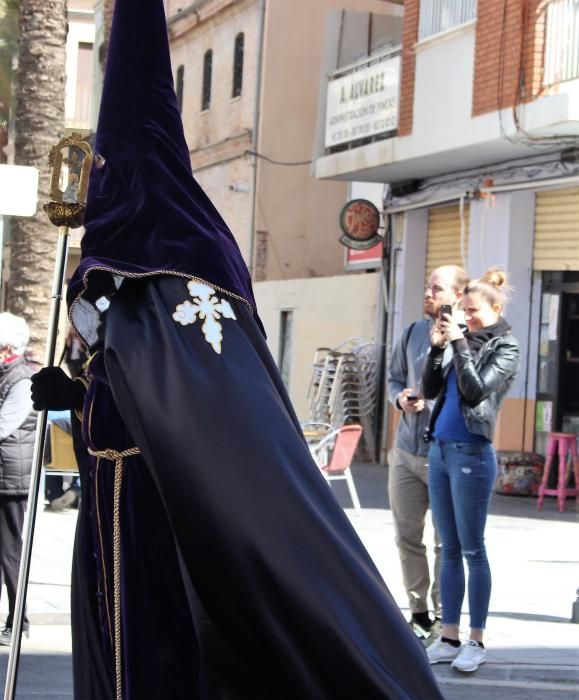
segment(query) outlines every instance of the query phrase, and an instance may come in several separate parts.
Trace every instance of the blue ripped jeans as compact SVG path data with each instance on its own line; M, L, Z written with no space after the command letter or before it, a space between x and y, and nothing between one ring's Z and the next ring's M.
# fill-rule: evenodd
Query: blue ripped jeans
M429 463L429 493L432 512L442 543L441 592L443 624L458 625L465 591L465 576L463 556L468 566L468 595L470 615L470 627L474 629L484 629L488 612L491 589L491 574L485 547L484 532L491 493L497 473L496 455L491 443L445 442L434 440L431 444L428 457Z

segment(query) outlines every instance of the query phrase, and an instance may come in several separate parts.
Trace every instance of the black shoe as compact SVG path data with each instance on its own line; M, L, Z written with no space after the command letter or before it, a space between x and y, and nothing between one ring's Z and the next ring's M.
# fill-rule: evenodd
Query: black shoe
M12 627L4 626L0 633L0 645L5 646L10 646L12 638ZM28 638L30 637L30 633L28 629L22 629L22 636Z
M414 613L410 619L409 624L413 632L426 647L440 635L440 622L437 618L433 619L429 617L428 611L424 613Z
M428 639L429 635L429 631L430 627L425 626L421 625L412 618L408 623L413 633L417 636L420 641L424 642Z

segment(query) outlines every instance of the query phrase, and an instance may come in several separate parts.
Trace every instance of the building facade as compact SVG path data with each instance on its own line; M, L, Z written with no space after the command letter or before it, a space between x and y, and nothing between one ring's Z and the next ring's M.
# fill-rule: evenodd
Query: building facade
M496 443L499 449L544 451L546 434L552 430L579 432L579 408L571 387L575 386L579 354L575 325L579 302L579 5L571 0L528 0L524 2L460 0L445 3L405 0L401 46L398 52L385 52L381 65L389 87L383 91L380 118L392 120L363 139L351 132L337 148L327 142L328 123L339 111L330 98L333 80L366 82L372 75L372 60L333 70L321 85L322 99L315 173L323 179L385 183L388 193L383 204L392 234L387 242L390 261L389 344L394 341L405 324L420 316L424 279L432 268L442 263L461 263L473 277L495 264L508 270L515 290L506 312L522 347L522 369L500 416ZM326 46L327 61L335 61L335 47L330 41ZM381 120L374 116L359 126L372 128ZM349 112L363 107L355 99Z
M95 86L101 83L95 79L95 71L97 60L97 52L95 48L98 40L95 24L95 0L70 0L68 6L68 28L66 53L65 127L67 134L74 132L87 136L95 129L100 93L95 95ZM71 230L68 269L72 272L78 263L80 254L80 242L84 228Z
M166 5L174 78L195 175L232 230L252 274L256 295L274 357L284 368L284 375L300 419L307 419L307 393L313 356L318 346L334 346L352 336L375 337L378 296L377 275L363 263L353 267L360 274L345 274L345 248L340 244L339 214L350 195L350 182L324 180L314 177L312 155L318 130L320 81L325 72L324 43L329 19L355 12L358 23L354 32L344 38L343 60L357 59L378 47L388 33L402 33L402 9L399 4L370 0L166 0ZM354 38L363 35L365 44L361 49ZM382 198L371 185L377 202Z

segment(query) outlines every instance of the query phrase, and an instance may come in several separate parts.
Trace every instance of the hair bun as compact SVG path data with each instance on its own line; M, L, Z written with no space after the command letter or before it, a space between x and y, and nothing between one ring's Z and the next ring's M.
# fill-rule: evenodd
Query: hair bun
M506 273L502 270L498 268L494 267L487 270L484 274L481 279L486 282L498 288L506 285L507 281Z

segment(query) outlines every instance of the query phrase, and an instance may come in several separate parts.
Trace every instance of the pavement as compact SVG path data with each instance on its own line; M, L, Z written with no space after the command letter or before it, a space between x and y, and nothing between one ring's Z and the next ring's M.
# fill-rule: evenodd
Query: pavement
M494 495L487 527L487 545L493 573L493 591L485 641L488 654L486 663L474 674L462 675L445 665L433 666L447 700L579 700L579 625L570 622L579 584L578 515L570 499L565 513L557 513L555 499L546 499L542 513L537 511L536 499ZM68 700L72 699L70 615L70 573L76 514L74 510L61 513L39 511L35 533L28 599L28 612L31 623L31 637L23 640L17 692L17 700ZM395 544L392 517L387 498L387 469L376 465L356 464L353 472L362 507L360 511L352 510L344 482L332 482L332 488L376 564L405 615L409 616ZM0 646L0 682L3 688L8 649ZM4 619L7 611L5 591L0 601L0 619ZM468 616L462 616L462 631L468 632ZM432 530L428 523L426 541L432 541Z

